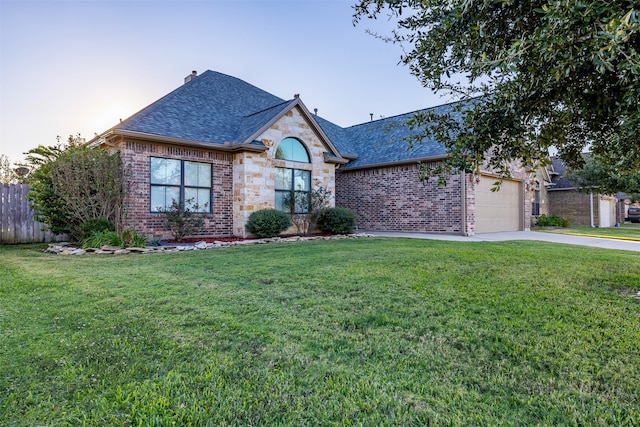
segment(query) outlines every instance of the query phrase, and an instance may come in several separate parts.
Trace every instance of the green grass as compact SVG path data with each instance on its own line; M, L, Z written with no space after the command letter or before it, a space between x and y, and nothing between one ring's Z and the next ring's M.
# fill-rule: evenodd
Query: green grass
M259 425L640 425L640 301L633 296L640 290L640 257L635 253L532 242L473 243L373 238L365 239L263 245L183 253L140 255L67 257L43 254L40 246L0 246L0 426Z
M564 234L589 236L598 237L620 239L640 242L640 224L633 224L623 224L619 227L604 228L582 227L575 226L564 228L543 229L542 231Z

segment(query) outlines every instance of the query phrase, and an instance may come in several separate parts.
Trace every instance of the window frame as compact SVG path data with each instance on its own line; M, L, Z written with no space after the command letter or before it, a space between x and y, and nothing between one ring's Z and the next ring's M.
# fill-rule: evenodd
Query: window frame
M534 196L532 202L532 216L536 216L536 217L540 215L540 187L539 182L536 181L534 187Z
M275 209L294 215L295 214L307 214L309 211L309 207L311 192L311 180L312 176L310 170L282 167L275 167L276 178L274 181L275 201L274 205ZM307 200L306 206L301 206L297 203L288 208L284 205L284 201L288 195L298 201L297 195L300 194L307 195L302 200ZM277 177L278 171L279 169L285 171L289 171L291 177L286 177L289 181L287 188L279 188L278 185L279 181ZM298 177L303 179L306 189L302 190L296 189L296 178ZM279 199L282 199L282 206L279 206ZM282 197L278 197L279 193ZM299 175L296 177L296 173Z
M152 199L153 188L169 188L178 189L178 203L185 202L186 193L190 190L208 190L208 199L202 205L198 199L196 203L200 206L199 210L192 211L197 214L210 214L213 210L213 166L211 163L194 161L190 160L150 156L149 161L149 211L154 214L161 213L169 207L171 203L167 204L166 191L164 198L165 202L165 206L157 207L153 206ZM175 177L180 182L172 183L161 183L153 182L153 164L154 160L179 162L179 177ZM199 166L206 165L209 169L209 179L208 186L198 185L187 185L185 175L186 164L194 164ZM206 208L202 208L206 203Z
M287 161L291 161L300 163L309 164L311 163L311 156L306 146L302 141L297 138L293 137L286 137L281 140L276 148L275 155L275 159ZM286 154L284 145L290 142L296 144L291 147L291 157L287 157L283 154ZM304 152L306 160L300 160L300 158L295 155L296 151L300 152L295 148L301 148Z
M274 153L275 165L274 194L274 208L292 215L307 214L310 206L312 175L312 157L310 152L305 143L298 138L291 136L287 136L279 142ZM280 188L281 181L279 170L286 172L288 183ZM302 178L303 185L306 189L301 190L296 188L296 179ZM294 199L294 205L287 207L284 203L288 196ZM296 162L301 167L296 167Z

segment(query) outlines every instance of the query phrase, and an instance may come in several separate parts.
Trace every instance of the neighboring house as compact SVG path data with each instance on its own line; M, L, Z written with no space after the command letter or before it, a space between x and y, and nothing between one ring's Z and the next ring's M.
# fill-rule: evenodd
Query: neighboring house
M599 194L595 188L592 192L579 191L579 186L567 177L567 167L558 156L551 157L553 176L552 181L554 185L547 190L552 214L567 218L573 226L611 227L617 223L616 213L617 200L614 196Z
M413 113L368 122L354 126L342 128L310 112L297 94L290 100L281 99L237 78L211 71L198 75L194 72L185 79L185 84L92 140L90 144L119 151L131 174L130 191L127 202L127 226L154 237L168 236L161 210L170 205L172 200L194 199L198 203L205 225L205 235L246 235L245 226L250 213L267 208L285 209L284 196L292 191L307 193L315 186L322 186L332 192L331 205L347 207L355 212L359 229L451 233L471 235L480 232L529 229L531 221L532 198L534 194L533 173L517 167L512 168L513 179L504 181L499 192L489 191L498 177L487 170L478 175L463 173L451 175L445 187L438 187L436 178L422 184L418 179L417 162L436 163L446 158L445 148L434 141L426 141L408 150L406 138L410 132L405 122ZM448 110L451 104L434 108Z
M554 187L553 180L556 175L551 165L548 167L540 167L535 170L533 174L533 178L530 182L532 191L531 204L531 225L535 225L537 218L541 215L549 216L553 214L550 209L549 196L548 190Z

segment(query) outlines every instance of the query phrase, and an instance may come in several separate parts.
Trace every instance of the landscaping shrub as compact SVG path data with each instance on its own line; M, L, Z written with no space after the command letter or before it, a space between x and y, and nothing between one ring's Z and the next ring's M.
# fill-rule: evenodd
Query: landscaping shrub
M124 208L123 203L127 190L126 174L119 153L110 153L104 150L89 148L80 136L70 136L66 147L61 145L50 147L40 146L28 152L27 163L35 169L28 180L31 186L27 197L31 202L35 210L35 218L46 225L48 230L55 234L67 233L72 240L77 241L83 238L81 226L89 218L107 218L115 224L118 231L122 228Z
M123 247L123 242L120 236L114 231L104 231L94 232L92 235L82 240L82 248L99 248L104 245L113 246Z
M124 247L143 247L147 246L147 240L148 240L147 236L140 234L134 230L127 229L122 232L121 239Z
M172 200L172 204L169 208L160 210L165 216L167 222L166 229L171 231L175 240L179 242L186 236L204 231L204 220L200 213L202 207L206 208L208 204L206 203L201 207L193 198L183 201Z
M147 246L147 237L133 230L127 229L120 234L112 230L107 230L95 231L89 236L83 239L81 243L83 248L99 248L105 245L111 246L115 246L123 248L130 247L143 247Z
M313 232L317 225L317 220L318 216L322 211L330 206L331 191L324 187L316 179L314 188L309 193L297 192L290 192L284 199L284 205L290 211L292 223L296 226L297 232L305 235ZM300 213L300 211L306 211L305 213Z
M541 227L548 226L569 227L570 223L568 219L557 215L552 215L548 217L543 214L537 218L536 225Z
M106 231L115 231L115 224L111 221L105 218L94 218L86 221L81 224L81 241L90 237L95 233Z
M247 231L260 237L274 237L279 235L292 225L291 218L285 213L281 211L273 209L263 209L252 213L249 217L248 221L245 227Z
M329 208L320 213L318 220L318 225L323 232L334 234L348 234L354 231L356 223L356 218L354 213L346 208L336 207L334 208Z

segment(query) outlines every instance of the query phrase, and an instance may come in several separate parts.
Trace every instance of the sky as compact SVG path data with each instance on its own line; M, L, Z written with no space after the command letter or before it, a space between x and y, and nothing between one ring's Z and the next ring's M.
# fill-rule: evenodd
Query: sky
M291 99L297 93L310 111L318 108L318 115L341 126L349 126L377 118L393 116L452 101L424 88L400 61L402 47L374 38L367 30L388 35L394 24L385 18L363 21L354 27L352 20L354 0L44 0L0 0L0 151L14 163L21 161L25 152L40 145L55 145L57 135L63 139L78 133L89 140L180 86L191 71L213 70L239 78L283 99Z

